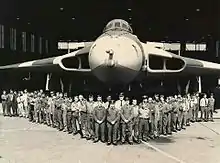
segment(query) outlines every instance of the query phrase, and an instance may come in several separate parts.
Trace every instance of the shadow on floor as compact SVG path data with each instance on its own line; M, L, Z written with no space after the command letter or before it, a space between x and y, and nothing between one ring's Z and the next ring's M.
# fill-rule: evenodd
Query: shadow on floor
M155 142L156 143L161 144L174 143L175 141L173 137L171 136L167 137L160 137L156 139L152 140L151 141L151 142Z

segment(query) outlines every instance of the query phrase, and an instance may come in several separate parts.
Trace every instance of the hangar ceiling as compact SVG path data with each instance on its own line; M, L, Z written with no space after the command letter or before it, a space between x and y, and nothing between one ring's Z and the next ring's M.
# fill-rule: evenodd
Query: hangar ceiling
M215 1L186 0L182 1L171 0L161 1L151 1L141 0L137 1L131 0L102 0L90 1L68 0L49 0L45 1L41 0L2 0L0 7L0 19L10 25L16 25L53 36L60 40L68 40L89 41L94 39L101 34L102 30L107 22L114 18L120 18L124 19L130 23L134 31L142 41L159 41L163 40L180 41L184 40L201 42L210 39L216 39L218 36L218 21L220 21L218 12L219 4Z

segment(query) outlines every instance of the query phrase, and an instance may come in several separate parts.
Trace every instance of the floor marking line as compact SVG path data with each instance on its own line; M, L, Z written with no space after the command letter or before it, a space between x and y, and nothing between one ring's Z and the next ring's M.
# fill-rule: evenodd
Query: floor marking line
M177 158L173 156L168 153L165 152L154 146L149 143L142 141L142 143L151 148L152 148L158 152L171 159L175 160L177 162L182 163L186 163L186 162Z
M220 135L220 133L211 128L200 122L199 123L199 124L210 130L218 135Z

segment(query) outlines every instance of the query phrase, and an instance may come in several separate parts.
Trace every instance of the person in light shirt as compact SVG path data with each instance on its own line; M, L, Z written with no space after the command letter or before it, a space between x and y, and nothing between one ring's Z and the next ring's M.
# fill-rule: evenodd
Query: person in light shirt
M207 112L207 108L208 102L207 95L205 94L204 93L203 98L202 97L200 101L201 115L201 120L203 121L207 120L207 114L208 116Z

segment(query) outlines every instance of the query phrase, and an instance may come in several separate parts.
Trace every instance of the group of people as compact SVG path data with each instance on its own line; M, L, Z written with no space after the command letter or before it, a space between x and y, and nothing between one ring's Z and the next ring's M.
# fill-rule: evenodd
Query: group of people
M27 118L32 122L37 123L42 123L73 135L80 134L82 138L96 142L100 141L108 145L112 144L114 145L127 143L131 144L158 138L161 135L169 135L183 129L191 123L199 121L213 121L213 116L215 101L212 93L208 99L206 93L201 96L197 93L192 95L188 94L184 96L178 95L170 96L165 98L163 95L155 95L152 97L143 96L142 101L138 102L138 99L126 97L120 92L119 99L114 101L109 95L104 103L102 96L97 96L96 101L92 95L89 95L88 100L82 95L72 97L68 97L66 93L58 93L50 92L47 96L42 90L33 92L27 92L27 90L18 92L10 90L11 91L7 94L5 90L1 96L4 117L5 116L17 116Z

